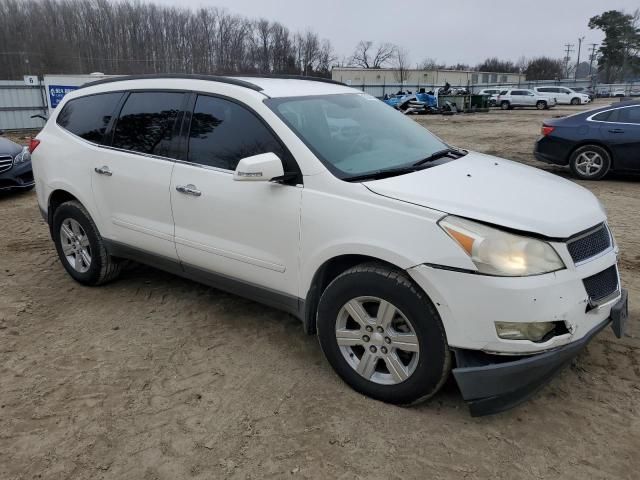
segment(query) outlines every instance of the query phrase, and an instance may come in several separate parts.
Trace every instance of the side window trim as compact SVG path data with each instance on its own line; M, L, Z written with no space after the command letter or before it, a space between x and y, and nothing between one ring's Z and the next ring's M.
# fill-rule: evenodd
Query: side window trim
M293 183L298 184L303 184L303 177L299 166L296 160L286 145L268 123L252 108L246 104L234 98L219 94L209 92L193 91L188 91L189 100L186 104L183 120L180 133L179 151L176 156L180 163L231 174L235 171L216 167L210 166L188 161L189 136L191 125L191 121L198 96L207 96L231 102L245 109L259 121L280 145L286 157L282 159L283 167L285 162L289 163L294 169L293 173L299 174Z
M116 122L119 117L123 107L130 95L131 91L123 91L121 98L116 107L105 132L104 139L104 146L107 147L112 148L112 145Z

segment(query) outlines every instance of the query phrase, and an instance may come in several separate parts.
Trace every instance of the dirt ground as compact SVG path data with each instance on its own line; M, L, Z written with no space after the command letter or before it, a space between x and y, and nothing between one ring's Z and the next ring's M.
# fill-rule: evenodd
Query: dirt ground
M553 479L637 479L640 471L640 216L640 178L613 176L599 183L582 183L604 201L621 252L621 275L631 297L630 332L620 341L607 329L564 371L529 402L501 415L472 419L452 381L431 401L416 408L399 408L362 397L340 381L323 358L316 338L305 336L299 323L284 313L143 266L128 270L118 282L97 289L76 285L61 267L38 211L34 192L0 197L0 479L155 479L208 478ZM417 120L452 144L548 168L535 162L531 152L544 118L576 111L575 107L542 112L521 110L451 117L421 117Z

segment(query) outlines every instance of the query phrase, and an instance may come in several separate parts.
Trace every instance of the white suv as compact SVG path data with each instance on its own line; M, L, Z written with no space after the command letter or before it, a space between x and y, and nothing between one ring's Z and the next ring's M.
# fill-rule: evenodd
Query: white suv
M100 285L116 278L123 259L133 259L279 308L299 317L308 333L317 332L324 353L337 373L356 390L389 403L412 404L437 393L451 369L474 415L492 413L508 408L527 397L579 352L596 333L611 323L619 336L626 317L626 292L621 289L616 262L617 251L599 201L586 189L554 175L502 159L452 148L410 119L371 96L334 82L303 79L163 76L98 81L67 95L31 145L38 200L63 266L74 279L86 285Z
M501 109L506 110L516 107L534 107L540 110L548 109L554 107L556 103L555 99L542 96L537 94L531 90L525 89L510 89L500 92L497 98L497 105L499 105Z
M575 105L586 104L591 102L589 95L575 91L567 87L535 87L534 91L539 95L550 98L554 98L558 104Z

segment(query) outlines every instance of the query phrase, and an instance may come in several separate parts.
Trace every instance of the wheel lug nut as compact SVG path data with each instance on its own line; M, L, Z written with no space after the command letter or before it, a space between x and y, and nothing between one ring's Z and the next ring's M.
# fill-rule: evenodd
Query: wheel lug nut
M372 353L376 353L377 350L375 346L371 345L373 346L370 346L370 352Z
M370 338L368 335L364 335L362 338L363 341L365 342L369 342Z
M385 343L389 344L391 343L391 339L389 337L385 337L384 342L385 340Z
M380 349L383 354L387 354L387 348L383 346L382 345L381 349Z
M370 326L366 326L365 328L367 332L372 332L373 330L374 329Z
M384 329L380 326L379 326L376 328L377 332L382 333L384 332Z

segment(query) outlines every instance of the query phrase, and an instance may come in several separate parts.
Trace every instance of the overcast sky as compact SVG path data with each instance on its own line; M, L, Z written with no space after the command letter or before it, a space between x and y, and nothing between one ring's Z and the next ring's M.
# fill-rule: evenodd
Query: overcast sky
M559 58L564 57L564 44L571 43L577 45L579 37L585 36L581 58L586 60L585 45L600 42L603 37L599 31L590 30L587 25L589 18L610 9L619 9L631 13L640 6L640 0L535 0L529 1L509 0L441 0L437 1L421 0L316 0L156 0L156 3L194 8L205 6L224 7L230 12L254 18L262 17L280 22L295 32L310 28L331 41L339 57L350 55L359 40L386 41L401 45L409 50L412 65L428 57L447 64L464 63L475 65L489 56L515 60L522 56L530 57L544 55Z

